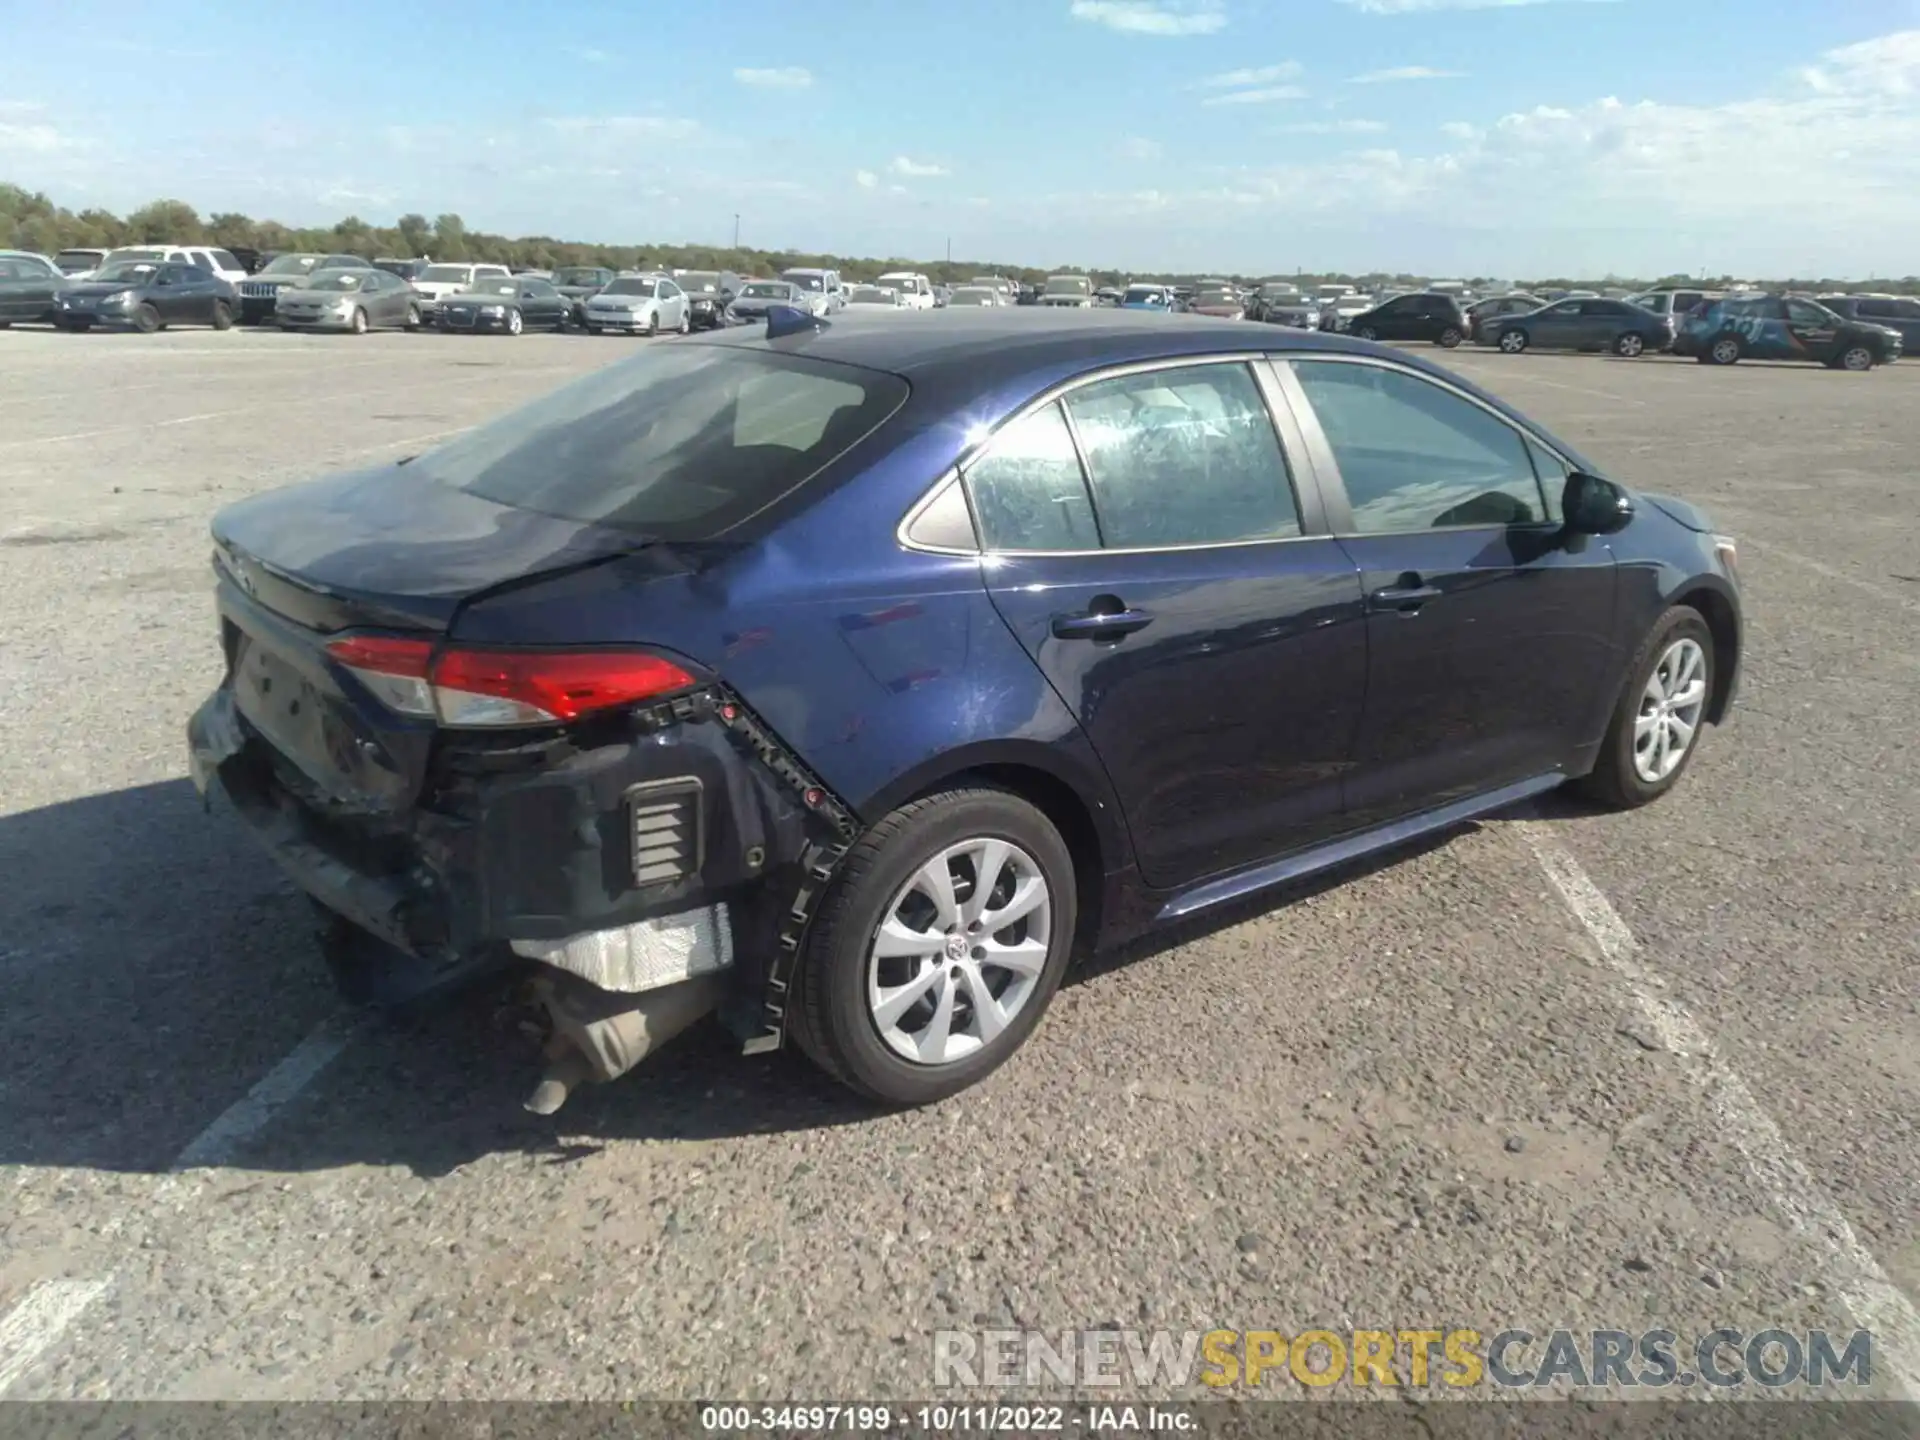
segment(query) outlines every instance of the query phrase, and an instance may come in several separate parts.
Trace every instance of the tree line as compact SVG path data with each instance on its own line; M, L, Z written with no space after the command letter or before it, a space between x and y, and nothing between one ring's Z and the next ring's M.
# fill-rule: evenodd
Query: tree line
M545 236L508 237L469 229L459 214L402 214L392 226L378 226L351 215L328 227L297 227L228 211L204 216L182 200L158 199L122 217L96 207L73 212L17 185L0 182L0 246L50 255L63 249L165 243L199 243L265 252L320 251L453 262L482 261L543 270L569 265L731 271L742 276L769 276L801 265L837 269L848 278L868 278L897 268L926 274L937 283L962 283L975 276L996 275L1031 283L1059 273L1087 274L1097 286L1121 286L1137 273L1075 264L1039 267L1000 260L927 260L901 256L865 257L692 244L614 245L560 240ZM1418 285L1427 277L1373 272L1358 275L1271 271L1264 274L1155 272L1137 277L1185 283L1213 277L1248 285L1266 278L1286 278L1304 286L1343 282L1367 290ZM1522 288L1646 288L1653 284L1727 288L1737 277L1669 275L1650 280L1610 275L1602 278L1552 277L1522 283ZM1775 279L1758 283L1781 289L1836 290L1855 288L1854 280L1825 277ZM1920 276L1875 280L1869 288L1905 294L1920 294ZM1460 277L1477 290L1492 283L1488 276Z

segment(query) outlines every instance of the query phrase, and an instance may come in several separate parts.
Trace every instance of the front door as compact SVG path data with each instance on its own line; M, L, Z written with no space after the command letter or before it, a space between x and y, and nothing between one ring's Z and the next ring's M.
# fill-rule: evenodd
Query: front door
M1453 388L1389 363L1329 360L1291 361L1303 426L1323 432L1336 477L1322 477L1330 521L1359 570L1367 607L1368 687L1344 801L1356 827L1380 823L1558 769L1605 726L1603 677L1619 669L1613 651L1614 559L1604 541L1565 535L1558 512L1565 467L1503 417Z
M1578 300L1560 301L1547 307L1528 321L1529 340L1535 347L1574 349L1593 342L1588 336L1583 302Z
M1341 775L1359 717L1365 678L1364 616L1355 565L1320 527L1317 499L1298 495L1256 374L1242 362L1189 363L1093 381L1008 427L965 475L988 556L985 581L999 611L1085 730L1116 788L1146 883L1167 889L1313 843L1341 828Z
M1824 362L1832 358L1840 347L1841 330L1838 317L1824 307L1789 298L1785 303L1786 324L1795 344L1807 357Z

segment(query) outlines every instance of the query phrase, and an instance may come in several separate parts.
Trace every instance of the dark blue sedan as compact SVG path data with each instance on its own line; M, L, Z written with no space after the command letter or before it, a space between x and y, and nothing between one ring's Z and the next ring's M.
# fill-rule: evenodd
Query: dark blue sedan
M189 727L195 782L220 791L321 909L326 957L350 996L390 1003L502 965L530 966L547 1000L554 1067L529 1104L550 1111L579 1080L615 1076L691 1020L715 1009L750 1052L793 1042L860 1093L895 1105L931 1101L981 1079L1033 1032L1071 958L1572 782L1611 806L1639 806L1670 790L1734 696L1743 637L1733 544L1686 502L1630 490L1494 397L1414 356L1336 336L1157 315L992 308L921 324L776 311L769 322L643 352L424 455L243 500L213 521L225 678Z

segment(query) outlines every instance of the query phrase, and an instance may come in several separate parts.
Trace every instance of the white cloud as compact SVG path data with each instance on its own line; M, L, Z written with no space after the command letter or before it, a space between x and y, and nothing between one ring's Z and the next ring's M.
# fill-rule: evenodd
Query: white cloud
M45 107L39 102L23 100L0 100L0 115L17 115L36 114L42 112Z
M1073 18L1103 25L1122 32L1163 36L1207 35L1219 32L1227 23L1226 14L1215 4L1184 5L1143 0L1072 0L1069 12Z
M1366 119L1346 119L1329 121L1295 122L1277 127L1278 133L1322 135L1357 134L1372 134L1386 132L1390 127L1384 122Z
M1387 83L1433 79L1449 79L1464 78L1464 72L1444 70L1418 65L1411 65L1370 71L1351 77L1350 82L1358 84Z
M1236 91L1208 96L1201 104L1209 106L1217 106L1233 104L1267 103L1298 100L1307 97L1308 91L1296 86L1284 85Z
M1554 0L1341 0L1346 4L1365 13L1386 15L1505 8L1516 8L1554 2ZM1617 0L1586 0L1586 3L1617 3Z
M567 53L583 63L598 65L609 63L613 58L610 52L603 49L591 47L568 47Z
M872 189L877 187L879 183L879 178L876 173L870 170L861 169L855 172L854 178L857 185L866 189Z
M1298 78L1304 72L1301 63L1292 60L1266 66L1238 69L1209 76L1198 82L1200 88L1225 89L1264 85Z
M917 161L904 155L895 157L889 164L888 168L891 173L906 178L934 178L949 175L947 168L937 163Z
M1464 122L1448 122L1439 127L1442 134L1457 140L1478 140L1484 133L1480 127Z
M734 80L743 85L756 88L783 89L803 89L812 86L815 77L805 67L789 66L768 68L736 68L732 73Z
M1141 137L1127 137L1118 144L1117 151L1121 158L1132 161L1143 162L1155 161L1161 158L1165 149L1159 142Z
M46 123L16 123L9 121L0 121L0 153L48 154L77 147L80 142ZM33 113L25 110L16 113Z

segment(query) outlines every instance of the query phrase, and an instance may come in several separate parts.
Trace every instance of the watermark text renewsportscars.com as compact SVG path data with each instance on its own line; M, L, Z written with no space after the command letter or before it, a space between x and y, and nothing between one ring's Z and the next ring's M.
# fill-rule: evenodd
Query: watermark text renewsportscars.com
M1221 1390L1282 1386L1443 1388L1455 1390L1574 1388L1773 1390L1794 1386L1861 1389L1873 1382L1873 1333L1722 1328L1687 1337L1670 1330L1479 1330L1461 1327L1282 1331L995 1330L934 1332L933 1381L936 1388L1103 1387L1133 1391L1202 1385Z

